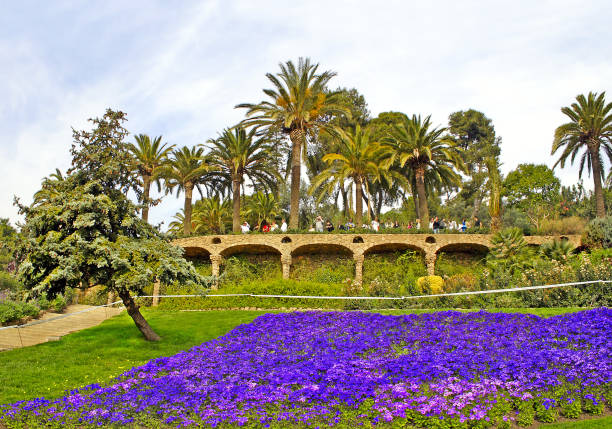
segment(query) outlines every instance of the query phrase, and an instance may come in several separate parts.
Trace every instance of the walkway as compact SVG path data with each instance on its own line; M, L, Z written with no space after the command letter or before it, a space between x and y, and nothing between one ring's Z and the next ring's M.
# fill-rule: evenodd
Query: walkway
M43 323L38 323L20 328L0 329L0 351L29 346L46 342L58 340L63 336L73 332L98 325L105 320L121 313L123 308L94 307L85 305L74 304L67 307L65 311L61 314L51 312L45 313L41 318L29 323L47 320L51 321ZM50 320L59 316L64 316L69 313L76 313L88 309L92 310L54 320Z

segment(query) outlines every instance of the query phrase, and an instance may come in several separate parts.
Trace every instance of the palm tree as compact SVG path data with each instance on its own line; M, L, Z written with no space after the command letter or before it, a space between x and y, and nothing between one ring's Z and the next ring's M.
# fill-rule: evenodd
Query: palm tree
M605 217L604 195L602 189L602 180L605 174L601 151L603 149L604 156L612 162L612 103L605 104L605 91L600 94L590 92L586 98L583 94L576 96L576 102L569 107L562 107L561 112L570 118L570 122L557 127L555 131L551 155L564 146L563 151L553 168L559 165L563 168L568 157L572 165L580 150L585 149L580 159L579 170L579 177L581 177L586 163L588 174L593 173L597 217Z
M192 197L194 188L198 189L202 195L201 187L207 176L214 168L208 163L208 159L204 155L203 148L193 148L184 147L173 151L171 157L160 173L166 182L167 192L171 192L177 187L177 197L182 190L185 194L184 209L184 235L190 235L192 231Z
M398 124L394 124L390 132L390 137L385 140L388 149L401 168L408 164L414 175L419 207L419 214L422 221L425 226L429 219L429 213L427 200L426 177L433 183L445 184L449 186L460 182L460 177L454 169L466 170L461 159L459 150L456 145L451 139L444 136L445 128L436 128L430 129L431 125L430 116L422 120L420 116L413 115L412 118L402 118Z
M390 159L385 148L371 138L369 130L363 131L358 124L355 129L345 131L339 128L334 129L337 142L337 153L326 154L322 159L330 166L315 177L310 189L311 194L321 186L327 184L327 193L331 193L331 187L338 185L343 186L346 180L352 181L355 186L355 224L360 227L362 223L364 185L367 189L368 182L374 182L384 180L388 182L401 177L392 177L394 172L388 169Z
M184 209L180 209L173 217L173 220L170 222L168 231L175 234L180 234L184 229Z
M498 161L492 157L485 161L489 177L488 180L488 185L490 193L489 206L489 214L491 218L491 232L495 233L500 230L502 222L503 205L502 204L502 178L499 169Z
M206 233L221 234L225 233L225 226L231 219L230 205L229 200L221 200L218 195L213 197L201 199L195 203L193 213L193 223L195 232L200 233Z
M257 218L256 224L259 225L262 220L270 220L280 213L279 204L273 194L265 193L258 191L258 192L249 197L245 205L246 207L246 214Z
M244 182L245 174L253 183L265 186L269 189L275 189L280 178L271 164L273 148L264 138L255 139L255 128L247 133L243 127L238 126L233 129L225 129L220 137L216 139L211 139L207 142L212 146L209 155L211 164L218 168L218 176L222 179L221 183L229 184L232 191L233 213L233 232L240 232L240 189Z
M55 172L51 174L47 177L43 178L42 185L41 189L35 193L33 197L34 201L34 204L41 204L48 201L53 197L57 195L57 190L55 189L55 185L62 182L66 179L60 170L56 168Z
M263 101L258 104L238 104L236 108L247 108L247 114L243 124L280 129L289 136L292 143L291 156L291 183L290 216L289 228L297 230L299 222L299 197L302 151L306 151L306 141L308 133L318 128L327 127L326 120L333 115L344 114L351 116L349 110L342 104L338 92L332 92L326 91L326 86L335 73L330 71L317 74L318 64L312 64L309 58L299 58L297 68L291 60L284 64L280 63L281 72L276 75L269 73L265 76L272 82L274 89L264 89L264 93L272 100Z
M148 135L143 134L135 135L136 145L132 143L128 144L128 148L134 159L134 170L139 174L142 179L143 192L142 197L143 208L142 209L142 219L148 222L149 209L151 202L149 197L151 184L153 181L157 184L159 192L161 190L160 181L160 174L168 160L168 156L174 148L174 145L161 144L162 136L155 137L152 141Z

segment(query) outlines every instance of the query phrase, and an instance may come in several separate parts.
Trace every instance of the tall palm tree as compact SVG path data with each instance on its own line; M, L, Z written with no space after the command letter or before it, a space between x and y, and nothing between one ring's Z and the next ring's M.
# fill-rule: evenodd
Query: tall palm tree
M193 223L195 232L200 233L206 233L221 234L225 233L225 226L231 219L230 205L229 200L221 200L218 195L210 198L204 198L198 201L194 204L193 217Z
M134 159L134 170L139 174L142 179L143 192L142 197L143 208L142 209L142 219L148 222L149 208L151 204L150 198L150 189L152 182L156 183L159 191L161 190L160 181L160 174L168 160L168 156L174 148L174 145L167 146L167 143L162 144L162 136L155 137L152 141L148 135L142 134L135 136L136 144L129 143L128 148Z
M446 128L436 128L430 129L431 125L430 116L422 120L420 116L413 115L412 118L403 117L398 124L394 124L390 132L390 137L385 140L388 149L401 168L408 165L414 174L419 206L419 214L422 222L425 226L429 219L426 184L426 175L432 183L441 183L450 185L459 182L460 178L455 169L465 171L465 167L461 159L459 149L451 139L444 136Z
M243 124L259 127L275 127L288 134L292 144L291 155L291 191L289 228L297 230L299 222L299 197L302 152L306 150L306 142L308 133L318 128L326 127L328 118L334 115L345 114L350 116L349 110L342 104L338 92L332 92L326 91L326 85L336 74L330 71L317 74L319 64L312 64L309 58L299 58L297 68L291 60L280 66L281 72L276 75L269 73L265 76L272 82L274 89L264 89L264 93L272 100L253 104L246 103L237 105L236 108L247 108L247 114Z
M220 137L216 139L211 139L207 142L211 147L209 154L211 164L218 168L217 175L222 179L221 183L231 186L233 209L233 232L240 232L240 191L243 184L245 174L253 183L265 186L269 189L275 189L280 178L271 162L273 149L269 143L263 138L255 139L256 129L252 129L247 133L242 126L238 126L233 129L225 129Z
M605 217L604 197L601 184L605 174L601 151L612 163L612 103L605 104L605 91L600 94L590 92L586 98L583 94L576 96L576 102L569 107L562 107L561 112L570 118L570 122L557 127L555 131L551 155L564 146L563 151L553 168L559 165L563 168L568 158L572 165L578 153L584 149L579 166L579 177L581 177L586 163L588 174L593 173L597 217Z
M189 236L192 232L192 198L194 188L198 189L202 195L201 186L209 173L215 169L209 163L207 157L204 156L203 148L193 148L183 147L173 151L169 160L160 173L165 180L168 193L177 188L177 197L182 190L185 194L184 209L184 234Z
M184 229L184 223L185 225L184 218L184 209L180 209L173 217L172 220L169 225L168 231L175 234L180 234Z
M488 185L490 193L489 206L489 214L491 218L491 232L495 233L500 230L502 223L503 206L502 203L502 178L499 169L499 164L493 156L485 160L488 173Z
M354 129L345 131L339 128L334 129L337 142L337 153L330 153L323 156L323 160L330 166L315 177L310 189L311 194L319 187L324 184L328 187L339 185L341 186L348 180L352 181L355 187L355 221L357 226L361 226L363 211L363 194L365 185L367 193L367 183L384 180L392 183L394 172L389 170L389 158L385 149L379 142L374 142L368 129L363 131L358 124Z

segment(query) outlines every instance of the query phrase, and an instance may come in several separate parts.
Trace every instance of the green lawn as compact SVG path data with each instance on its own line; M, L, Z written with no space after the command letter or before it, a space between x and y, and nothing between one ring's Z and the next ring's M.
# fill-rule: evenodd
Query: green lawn
M175 312L147 309L142 312L152 326L163 338L161 342L153 343L144 341L131 320L125 313L92 328L66 336L59 341L0 353L0 404L44 396L49 399L61 396L65 390L93 383L102 383L135 366L140 365L153 358L171 355L222 335L238 325L249 322L266 311L229 311ZM602 419L547 426L552 429L569 428L597 428L612 427L612 417ZM554 309L500 309L496 311L530 313L545 317L582 310L577 308ZM421 313L440 310L387 310L380 313L391 314Z

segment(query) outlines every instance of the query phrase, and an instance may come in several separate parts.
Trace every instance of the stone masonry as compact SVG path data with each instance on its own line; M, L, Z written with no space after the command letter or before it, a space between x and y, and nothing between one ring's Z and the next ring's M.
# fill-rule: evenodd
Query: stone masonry
M387 234L381 233L359 234L268 234L218 235L189 237L175 240L174 244L185 248L185 256L192 257L201 256L210 258L212 265L212 275L219 275L220 268L225 258L237 253L277 253L281 260L283 277L289 278L293 256L304 254L345 253L352 256L355 262L355 281L361 284L364 258L371 253L390 251L414 250L423 253L430 276L434 274L437 255L441 252L460 251L488 251L491 246L491 234ZM565 236L526 236L525 240L530 245L539 245L552 240L568 240L575 246L581 246L581 237L577 235Z

